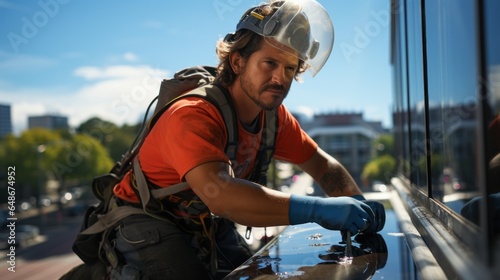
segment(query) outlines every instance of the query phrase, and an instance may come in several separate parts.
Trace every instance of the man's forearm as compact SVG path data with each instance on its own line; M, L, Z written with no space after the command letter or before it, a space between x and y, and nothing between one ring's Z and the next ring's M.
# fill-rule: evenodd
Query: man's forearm
M333 162L330 161L327 168L324 173L320 176L319 180L319 184L328 196L350 196L362 193L352 177L346 169L337 161Z
M310 175L318 183L328 196L351 196L361 194L360 190L353 178L341 163L320 148L318 148L316 153L312 155L310 159L298 166Z

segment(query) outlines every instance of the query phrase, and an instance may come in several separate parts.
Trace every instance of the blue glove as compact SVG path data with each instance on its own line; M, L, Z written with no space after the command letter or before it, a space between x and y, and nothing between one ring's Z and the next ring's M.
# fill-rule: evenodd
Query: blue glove
M374 214L369 206L355 199L348 197L331 197L325 198L321 197L301 196L292 194L290 198L289 211L289 218L291 225L313 222L317 223L325 228L333 230L350 231L353 235L358 233L365 225L367 220L372 220Z
M354 198L368 205L372 210L374 214L374 218L372 220L368 220L367 226L363 229L362 228L361 232L366 233L374 233L378 232L384 228L386 218L384 205L378 201L372 200L367 200L361 195L355 195L351 197Z

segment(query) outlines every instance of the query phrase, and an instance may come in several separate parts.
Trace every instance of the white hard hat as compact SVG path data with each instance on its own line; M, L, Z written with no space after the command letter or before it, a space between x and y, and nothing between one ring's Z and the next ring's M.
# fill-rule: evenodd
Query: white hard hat
M257 6L250 9L243 15L236 27L236 31L243 29L251 30L267 39L273 39L297 52L298 57L306 63L313 77L317 74L329 58L333 46L334 38L334 30L333 25L329 16L325 9L316 0L286 0L284 1L275 1L271 3L271 7L278 7L274 12L267 16L262 15L261 10L270 4Z

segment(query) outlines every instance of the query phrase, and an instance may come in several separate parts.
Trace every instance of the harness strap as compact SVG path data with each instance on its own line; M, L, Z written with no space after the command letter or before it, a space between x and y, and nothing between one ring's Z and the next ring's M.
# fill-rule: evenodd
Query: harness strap
M232 162L236 160L236 155L238 140L238 126L237 117L231 102L231 98L227 92L223 88L216 85L211 84L206 86L197 88L189 92L174 98L160 109L156 110L148 125L149 131L151 130L160 117L170 106L172 104L179 99L187 97L196 96L204 98L216 106L224 120L228 137L225 151L229 158Z
M142 206L142 209L131 206L122 206L109 210L107 214L99 216L98 221L81 233L84 234L93 234L98 233L110 228L118 221L128 216L135 214L146 214L156 216L147 210L147 206L151 199L156 199L180 192L188 187L187 183L183 182L164 188L153 189L148 187L148 183L141 168L137 156L135 156L133 162L133 171ZM226 153L231 161L236 160L237 136L237 123L236 116L229 97L226 92L215 85L210 85L203 88L202 87L182 96L202 96L212 102L219 110L225 120L228 138L226 149ZM273 157L277 130L277 110L270 110L265 112L265 124L261 143L259 149L258 167L255 169L256 173L251 180L257 181L263 181L270 163L270 159ZM165 106L160 111L156 113L149 125L151 128L167 106ZM164 220L161 216L156 218Z
M260 178L266 178L266 174L270 164L275 151L275 144L277 136L278 130L278 110L267 110L265 116L265 121L264 130L262 135L263 139L261 142L260 151L261 156L260 169Z
M159 199L179 192L188 188L189 186L187 182L182 182L170 186L166 188L150 189L151 195L154 198Z
M122 206L114 208L107 213L98 217L98 221L80 233L81 234L90 235L99 233L111 228L116 224L116 222L122 219L131 215L138 214L144 214L144 210L131 206Z
M278 110L266 110L264 114L264 125L259 148L257 155L254 169L250 175L246 179L260 184L266 186L267 184L267 171L272 160L274 154L276 138L277 138L278 116Z
M108 213L98 216L98 221L85 230L80 233L82 234L94 234L102 232L114 226L117 221L134 214L149 214L146 207L153 193L155 198L175 193L180 191L186 187L188 183L172 185L173 189L165 188L154 190L150 190L143 172L142 173L137 155L133 161L133 170L137 184L139 193L139 197L142 205L142 209L136 207L125 205L118 207L113 206L117 204L112 196L108 205Z
M223 118L225 123L227 135L228 136L227 143L225 149L226 154L231 162L236 162L236 156L238 140L238 125L237 116L231 101L231 97L227 91L221 87L215 85L211 85L206 87L197 89L192 92L196 94L203 91L205 92L206 96L209 100L212 99L212 103L217 107Z
M142 172L139 161L138 162L138 157L136 156L133 161L133 170L138 188L139 194L139 198L141 202L144 212L147 212L146 206L150 200L150 193L146 179L143 172Z
M111 230L107 230L103 233L99 248L99 252L104 252L104 256L101 256L101 260L106 261L114 268L118 267L119 263L119 259L116 251L113 246L109 240L109 235L110 237Z

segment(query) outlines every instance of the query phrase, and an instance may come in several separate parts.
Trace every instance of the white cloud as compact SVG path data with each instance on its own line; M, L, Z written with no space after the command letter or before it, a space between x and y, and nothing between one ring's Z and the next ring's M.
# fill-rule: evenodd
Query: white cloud
M363 112L363 117L365 120L372 121L380 121L382 122L387 120L383 120L384 116L389 108L379 107L376 105L366 105L360 110L359 111Z
M100 68L98 67L93 67L87 66L89 67L81 67L77 69L74 71L74 75L79 77L83 77L84 79L91 80L99 78L107 78L102 76L104 74Z
M13 122L14 132L17 133L21 131L22 129L26 128L28 123L28 119L26 113L29 112L29 116L41 115L47 112L42 103L21 102L15 104L11 109L11 117Z
M73 92L61 89L20 89L7 91L0 89L0 101L11 104L14 129L16 133L26 129L28 116L46 114L57 114L69 117L69 124L74 127L91 117L96 116L120 125L126 123L132 124L141 119L149 103L158 93L161 80L169 76L168 71L153 68L149 66L118 66L100 67L83 67L75 70L75 74L93 82Z
M138 59L137 55L135 55L135 54L131 52L126 52L128 53L125 53L123 57L126 61L133 62L137 61Z
M305 115L304 116L309 120L312 120L314 116L315 112L313 108L305 106L300 105L292 111Z

